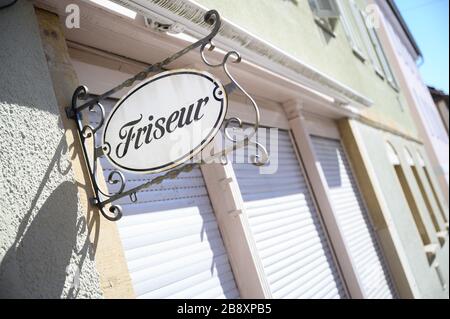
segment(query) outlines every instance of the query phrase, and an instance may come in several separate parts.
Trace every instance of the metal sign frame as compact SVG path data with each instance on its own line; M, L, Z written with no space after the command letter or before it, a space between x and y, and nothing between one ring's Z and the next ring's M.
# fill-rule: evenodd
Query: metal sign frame
M208 72L183 68L161 72L142 82L130 91L119 100L111 111L105 124L102 136L102 143L109 152L105 151L103 152L113 164L119 169L133 173L139 174L156 173L166 171L190 160L203 150L214 138L220 129L227 113L228 99L225 89L218 79ZM196 80L201 79L210 85L209 92L212 95L205 100L201 99L194 103L188 102L187 105L194 105L200 101L207 103L211 101L220 104L218 111L217 117L214 117L214 123L205 135L194 145L186 144L190 148L182 154L178 153L176 158L171 158L162 165L148 167L148 163L145 167L129 167L123 163L119 163L121 160L118 155L114 156L114 151L115 147L110 145L107 136L112 137L108 133L109 122L114 121L114 113L124 108L127 113L132 113L132 106L128 105L122 106L127 103L127 99L135 94L142 93L147 85L151 86L166 78L184 78L185 76L194 77ZM147 164L152 154L143 155L138 155L143 159L147 158ZM192 81L188 81L188 90L193 92ZM134 108L139 113L144 112L140 103L138 108ZM168 86L166 84L156 92L160 93ZM170 87L177 90L181 87L171 87L176 84L171 83ZM132 162L136 163L136 158L131 156L126 157L134 160ZM148 111L156 112L153 108L148 108ZM149 98L144 100L151 100L151 94L148 94ZM161 137L168 131L167 127ZM153 117L154 123L159 121ZM173 146L173 142L168 143L164 143ZM210 115L214 112L207 111ZM164 107L159 109L165 111ZM155 100L150 103L157 103ZM166 108L170 108L169 104ZM159 152L165 150L157 150ZM170 154L169 151L166 155Z
M67 117L76 121L78 134L81 143L83 155L88 167L88 171L94 194L91 203L97 207L105 218L111 221L119 220L122 215L122 206L113 203L118 199L128 196L132 202L138 202L137 193L141 190L160 183L167 179L173 179L183 172L189 172L195 167L206 162L182 164L139 186L127 189L124 175L119 169L112 170L105 181L110 184L118 184L118 191L111 193L102 189L99 185L97 178L98 171L97 160L104 155L105 148L96 146L96 138L95 134L105 123L105 110L100 102L118 91L131 86L137 81L145 80L151 73L165 71L164 67L192 50L200 47L201 60L208 66L214 68L222 68L231 82L223 87L228 95L235 90L239 90L249 99L255 113L255 120L252 132L240 140L233 138L227 130L233 122L239 128L244 127L241 119L234 117L224 120L224 135L227 140L231 141L232 145L212 155L209 159L218 159L224 166L227 162L227 155L240 148L253 144L259 153L252 156L253 165L265 165L269 159L268 153L264 146L252 139L255 135L259 126L260 118L259 107L255 101L240 85L230 73L227 66L227 62L238 63L242 60L238 52L234 51L227 52L220 63L214 64L207 59L204 51L213 51L215 48L212 41L219 31L221 24L220 14L215 10L209 10L204 17L204 22L212 27L210 34L160 62L150 65L136 75L104 93L95 97L90 95L87 86L79 86L73 93L71 106L66 108ZM94 127L88 124L83 123L82 117L83 111L98 112L100 116L99 124ZM78 105L80 100L88 100L82 104Z

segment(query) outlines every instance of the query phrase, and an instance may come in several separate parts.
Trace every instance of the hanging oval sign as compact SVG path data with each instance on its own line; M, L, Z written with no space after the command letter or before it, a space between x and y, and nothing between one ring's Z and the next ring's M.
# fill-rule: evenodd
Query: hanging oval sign
M227 96L222 84L209 73L193 70L175 70L161 73L138 85L118 101L107 118L103 135L102 145L105 155L115 166L128 171L139 173L155 173L165 171L175 167L187 161L197 154L214 138L221 126L227 111Z

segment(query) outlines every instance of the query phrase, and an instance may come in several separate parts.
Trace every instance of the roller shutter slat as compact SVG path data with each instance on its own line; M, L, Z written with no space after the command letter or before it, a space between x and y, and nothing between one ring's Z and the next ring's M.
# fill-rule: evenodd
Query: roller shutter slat
M188 173L183 173L175 179L167 180L160 184L137 193L138 201L134 204L128 196L115 202L122 205L124 215L117 223L120 236L135 293L137 298L240 298L228 258L200 169L196 168ZM127 182L126 189L132 188L147 182L162 174L135 174L123 172ZM114 167L104 156L100 161L105 179L110 174ZM107 115L111 109L113 102L106 100L104 104ZM113 185L109 185L110 193L118 189ZM90 121L99 121L93 112ZM103 133L98 131L97 138Z
M267 175L259 174L259 168L246 164L233 164L234 169L244 202L244 208L249 220L250 227L273 297L278 298L290 297L301 298L314 298L318 296L327 296L331 298L346 297L344 286L338 273L331 251L308 189L307 184L300 167L288 132L279 130L278 159L278 169L275 174Z
M356 270L361 282L363 291L366 297L371 298L397 298L396 293L393 287L393 283L387 267L374 231L372 227L356 183L346 156L340 141L316 136L312 136L312 140L315 152L321 168L327 182L335 214L343 236L351 257L354 261Z

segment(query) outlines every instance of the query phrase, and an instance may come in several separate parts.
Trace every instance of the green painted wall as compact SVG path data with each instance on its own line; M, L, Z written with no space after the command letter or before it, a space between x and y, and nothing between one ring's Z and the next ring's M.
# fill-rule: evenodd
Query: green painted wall
M335 30L335 37L331 36L326 32L315 22L313 13L307 0L198 0L197 2L210 9L217 9L223 17L288 53L373 100L375 104L365 112L371 118L385 124L389 124L416 137L417 132L413 121L406 107L406 99L400 95L385 81L376 74L370 61L362 62L353 52L340 21ZM365 5L365 0L356 0L362 9ZM343 4L348 5L347 0ZM403 109L399 103L403 103Z
M415 151L425 153L423 146L415 143L406 141L398 136L384 132L355 121L355 128L363 140L372 141L363 145L370 161L369 166L374 171L384 199L390 214L390 219L395 226L395 230L399 238L410 268L413 274L421 298L448 298L449 292L448 288L449 278L449 255L448 236L444 246L440 245L433 228L431 218L423 200L419 200L422 196L403 152L406 147L413 155ZM387 154L385 145L386 141L390 142L399 155L404 172L422 215L423 221L428 229L432 243L438 246L435 260L431 266L426 257L425 251L413 218L392 164L391 164ZM443 278L446 284L446 289L442 287L437 273L434 267L437 263L440 267ZM441 198L441 204L445 209L445 213L448 219L448 207ZM429 161L425 159L427 167L431 167ZM432 193L427 192L429 199L433 197ZM420 167L419 162L415 162L416 167Z

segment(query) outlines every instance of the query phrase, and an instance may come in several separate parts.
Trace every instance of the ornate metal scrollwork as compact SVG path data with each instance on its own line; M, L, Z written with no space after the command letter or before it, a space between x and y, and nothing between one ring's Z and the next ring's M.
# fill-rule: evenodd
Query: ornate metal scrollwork
M87 87L83 86L78 87L73 94L71 107L66 108L67 117L76 120L78 133L81 142L83 154L88 166L90 178L94 192L93 204L97 206L104 217L112 222L122 218L122 206L113 203L118 199L128 196L132 202L138 201L137 193L141 190L160 183L167 179L173 179L183 172L188 172L203 162L185 164L169 171L139 186L126 190L126 180L124 174L115 168L107 176L106 183L116 185L114 193L101 188L98 179L98 161L108 150L106 145L98 147L96 143L96 134L103 126L105 119L105 109L100 102L122 89L131 86L137 81L143 80L151 73L162 71L164 67L190 51L199 47L202 61L208 66L214 68L221 67L231 82L225 88L230 90L237 89L243 93L250 101L255 113L255 122L252 128L252 132L248 134L241 140L232 137L227 130L234 124L243 129L243 122L238 118L230 118L224 122L224 134L227 140L232 141L232 146L225 148L219 152L212 154L210 158L216 158L224 165L228 162L227 154L237 149L250 145L255 146L259 154L253 155L253 165L263 165L268 162L269 157L265 147L253 139L257 132L260 121L260 115L258 106L254 99L243 89L230 72L227 65L229 60L233 63L238 63L242 60L238 52L230 51L225 54L221 63L215 64L211 63L206 56L205 51L213 51L215 47L212 42L213 39L218 32L221 24L220 17L216 10L210 10L205 14L204 21L212 26L211 32L205 37L160 62L150 65L136 75L101 95L94 97L90 96ZM100 119L96 127L82 121L82 113L85 109L97 113ZM87 100L84 104L78 105L79 100ZM225 94L225 92L214 92L214 94Z
M238 140L230 136L228 129L231 123L237 123L239 128L243 129L243 123L240 118L233 117L225 120L224 129L224 134L227 139L233 143L233 146L226 148L212 157L219 156L223 158L229 153L239 148L250 145L254 145L261 153L261 155L253 155L253 163L258 166L265 165L269 159L268 153L264 146L260 143L251 139L256 135L260 121L260 114L258 106L254 99L248 94L231 74L227 65L229 59L234 58L233 63L241 63L241 57L239 53L235 51L230 51L226 53L221 63L213 64L207 58L204 51L208 45L208 51L213 51L215 47L211 40L201 46L200 50L202 61L208 66L213 68L222 67L225 73L230 80L232 85L244 94L250 101L255 113L255 121L253 127L253 131L247 135L242 140Z

